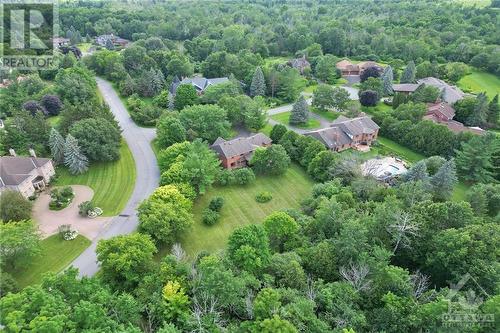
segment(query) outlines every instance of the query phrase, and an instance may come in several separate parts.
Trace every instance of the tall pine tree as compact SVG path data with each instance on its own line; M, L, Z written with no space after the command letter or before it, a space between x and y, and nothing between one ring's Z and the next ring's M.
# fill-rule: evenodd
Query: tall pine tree
M88 159L80 150L77 139L70 134L68 134L65 144L64 149L64 164L68 167L71 174L82 174L88 170Z
M392 95L394 91L393 90L392 84L394 77L392 68L389 64L384 70L381 76L383 87L383 92L384 96L391 95Z
M54 128L52 128L49 137L49 145L53 159L57 164L63 163L64 161L65 141L61 134Z
M404 181L421 181L426 184L429 180L429 177L427 169L426 162L422 160L413 165L403 176Z
M469 142L462 142L460 150L456 150L456 162L457 170L461 178L467 181L474 182L487 183L494 182L495 175L499 173L498 166L496 171L494 164L495 159L500 153L500 139L498 139L494 133L487 133L486 135L473 137Z
M485 93L480 93L477 97L476 105L475 106L472 113L468 118L466 122L467 122L467 125L472 126L482 126L486 123L488 116L488 102Z
M416 68L415 63L412 61L410 61L407 65L401 77L400 82L401 83L413 83L415 82Z
M454 187L457 182L456 169L454 160L450 159L443 164L439 169L434 176L431 177L430 182L432 186L433 194L435 199L442 201L446 201L451 197Z
M300 97L297 101L293 106L289 120L289 124L292 125L299 125L307 123L309 116L308 106L303 96L300 96Z
M257 96L264 96L266 91L266 86L264 76L261 68L257 67L254 73L251 84L250 89L250 94L252 97Z
M499 96L500 95L496 94L488 106L488 123L493 126L497 126L499 122L500 109L499 100Z

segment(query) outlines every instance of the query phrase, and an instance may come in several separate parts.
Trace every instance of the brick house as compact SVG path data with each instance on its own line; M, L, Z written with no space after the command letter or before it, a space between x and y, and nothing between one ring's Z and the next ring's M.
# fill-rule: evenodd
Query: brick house
M20 192L26 199L31 196L37 191L41 191L47 186L50 181L51 177L55 175L55 170L51 160L47 158L37 158L32 151L32 156L28 157L8 156L4 156L0 157L0 193L5 190L12 190ZM10 151L12 155L16 154L12 151Z
M383 69L380 65L373 61L367 61L356 64L353 63L348 60L345 59L340 61L336 64L336 68L340 70L342 76L355 76L360 75L367 69L371 67L375 67L380 73Z
M222 138L219 138L209 147L217 153L223 167L227 169L232 169L246 167L251 159L255 150L260 147L269 147L273 141L263 133L258 133L252 136L233 139L228 141Z
M440 102L436 103L431 103L427 105L427 111L423 118L424 120L428 120L433 122L439 124L446 126L450 131L457 133L464 132L468 132L479 135L484 134L484 130L478 127L469 127L464 125L460 122L453 120L455 115L455 111L452 106L445 102Z
M370 145L377 139L379 127L370 117L364 116L351 119L341 116L333 122L330 127L305 133L304 135L311 136L317 139L325 145L329 149L333 151L340 151L351 148L356 148L361 145Z

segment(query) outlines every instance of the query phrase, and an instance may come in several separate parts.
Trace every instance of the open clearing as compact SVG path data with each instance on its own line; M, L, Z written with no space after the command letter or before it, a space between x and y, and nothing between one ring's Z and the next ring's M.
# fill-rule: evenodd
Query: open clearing
M497 94L500 92L500 78L492 74L480 71L473 70L472 73L464 77L458 82L458 86L468 92L476 93L485 92L490 100Z
M136 176L136 171L134 159L126 143L122 139L122 144L120 150L120 160L111 162L102 162L92 163L88 171L81 175L71 175L66 168L62 167L57 169L58 178L55 185L59 186L68 185L85 185L91 187L94 191L93 203L104 210L103 216L110 216L118 215L124 208L134 188Z
M264 218L274 211L291 208L298 208L302 199L309 196L313 185L312 181L300 166L292 165L283 176L262 176L258 175L255 183L245 186L214 187L196 200L194 207L195 222L191 230L184 234L181 239L183 247L191 258L203 250L211 252L224 248L229 236L237 227L254 223L262 223ZM202 223L202 212L208 205L211 199L220 195L225 201L221 213L221 217L217 224L209 226ZM267 191L273 194L273 199L266 203L257 203L254 196L263 191Z

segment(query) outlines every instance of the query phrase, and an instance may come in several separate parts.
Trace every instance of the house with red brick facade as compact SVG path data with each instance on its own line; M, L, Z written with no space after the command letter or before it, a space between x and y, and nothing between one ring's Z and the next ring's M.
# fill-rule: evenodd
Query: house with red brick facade
M455 115L455 111L452 106L445 102L434 103L428 104L426 113L423 118L424 120L428 120L441 125L447 126L450 131L457 133L464 132L468 132L479 135L484 134L484 130L478 127L469 127L464 125L460 122L453 120Z
M373 141L375 141L378 135L379 127L370 117L364 116L351 119L341 116L333 122L330 127L305 133L304 135L311 136L317 139L325 145L329 149L333 151L340 151L351 148L356 148L361 145L371 145Z
M217 153L223 167L227 169L232 169L246 167L251 159L255 150L260 147L269 147L273 141L263 133L258 133L252 136L238 138L228 141L220 137L209 147Z

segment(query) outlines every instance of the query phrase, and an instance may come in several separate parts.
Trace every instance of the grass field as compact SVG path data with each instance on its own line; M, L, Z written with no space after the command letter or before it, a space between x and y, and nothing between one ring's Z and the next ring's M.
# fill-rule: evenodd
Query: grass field
M413 151L405 146L401 145L396 142L384 137L378 136L377 141L384 147L408 162L413 163L426 158L424 155L418 153Z
M310 111L318 115L327 120L332 121L336 119L341 115L339 112L331 111L326 110L326 111L321 110L317 108L312 107L311 106Z
M92 45L91 43L81 43L76 46L83 52L87 52Z
M121 158L117 161L92 163L88 171L81 175L74 176L70 174L66 168L59 168L57 172L58 178L55 185L85 185L91 187L94 191L94 196L92 201L104 211L104 216L112 216L117 215L122 211L128 200L134 188L136 175L135 163L132 154L123 140L120 150Z
M291 113L292 112L285 112L277 114L271 116L271 120L272 119L286 125L289 125L289 120ZM316 119L312 118L309 118L308 122L304 125L295 125L293 126L299 128L304 129L311 129L318 128L320 125L320 121Z
M458 86L464 90L468 92L478 93L482 92L486 92L489 99L492 99L496 94L500 92L500 78L492 74L481 71L474 70L472 73L464 77L458 82Z
M205 194L197 199L194 206L195 223L191 230L182 237L182 244L188 255L192 257L202 250L213 251L224 248L229 236L237 227L254 223L261 223L265 217L274 211L289 208L298 208L301 200L310 194L313 182L299 166L293 164L283 176L257 176L257 180L252 184L245 186L214 187ZM207 207L210 200L216 196L222 196L225 202L221 212L221 218L215 226L207 226L201 222L202 211ZM267 191L273 194L273 198L270 202L261 204L255 201L255 196L262 191Z
M92 243L88 239L80 235L73 240L69 241L64 240L57 234L40 241L41 249L41 253L37 256L32 258L31 262L27 263L24 269L7 270L17 282L21 288L40 282L44 273L51 272L57 273L64 269L79 255Z

